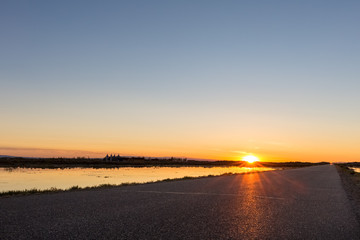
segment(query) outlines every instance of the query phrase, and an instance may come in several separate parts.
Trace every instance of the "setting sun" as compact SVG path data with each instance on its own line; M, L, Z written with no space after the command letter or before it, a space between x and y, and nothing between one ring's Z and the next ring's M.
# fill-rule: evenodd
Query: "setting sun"
M249 163L253 163L259 161L259 158L255 156L251 155L246 155L248 156L244 156L242 159L242 160L247 162Z

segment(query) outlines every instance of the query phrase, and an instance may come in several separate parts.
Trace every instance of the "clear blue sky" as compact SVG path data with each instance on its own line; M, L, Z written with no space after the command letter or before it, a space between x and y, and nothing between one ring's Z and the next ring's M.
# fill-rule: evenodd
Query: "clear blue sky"
M355 147L360 145L360 93L360 1L0 1L0 98L1 122L0 152L10 148L61 149L151 155L172 155L194 157L234 159L233 152L258 154L270 159L293 159L307 151L303 157L314 161L332 156L349 160L360 159Z

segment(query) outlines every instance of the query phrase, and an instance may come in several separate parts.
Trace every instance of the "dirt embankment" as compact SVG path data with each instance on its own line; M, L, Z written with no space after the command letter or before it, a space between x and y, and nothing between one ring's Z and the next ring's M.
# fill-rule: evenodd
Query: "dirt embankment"
M347 194L351 204L353 210L356 214L358 222L360 223L360 173L357 173L350 169L345 165L336 165L337 169L342 181L345 190Z

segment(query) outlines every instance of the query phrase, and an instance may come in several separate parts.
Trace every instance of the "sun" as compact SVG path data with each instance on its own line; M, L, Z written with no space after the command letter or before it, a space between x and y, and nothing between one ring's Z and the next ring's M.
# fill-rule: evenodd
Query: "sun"
M251 155L246 155L248 156L244 156L242 159L242 160L247 162L249 163L253 163L259 161L259 158L255 156Z

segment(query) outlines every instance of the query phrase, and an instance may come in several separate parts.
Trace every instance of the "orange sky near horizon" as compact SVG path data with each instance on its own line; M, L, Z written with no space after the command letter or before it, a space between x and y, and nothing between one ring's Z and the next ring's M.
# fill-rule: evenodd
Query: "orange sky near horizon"
M213 109L209 110L203 109L201 113L195 114L190 117L181 117L176 110L168 111L169 116L145 114L146 118L141 117L137 112L128 119L123 119L117 112L113 112L113 119L103 119L104 114L100 114L90 117L82 112L62 114L54 113L49 115L43 114L26 114L26 120L17 112L19 116L9 115L2 117L2 134L0 140L0 155L7 155L41 157L76 157L81 156L102 157L108 153L135 156L164 157L179 157L224 160L240 160L244 155L251 154L259 157L263 161L308 161L313 162L328 161L332 162L353 161L359 161L360 155L358 148L360 141L357 137L356 125L350 122L345 126L337 123L337 118L330 119L326 122L322 122L311 117L303 117L298 119L294 116L283 116L250 114L246 115L234 112L230 114L218 108L219 115L213 115Z
M219 150L215 150L202 153L200 152L194 153L190 151L187 151L188 154L184 154L185 151L178 152L174 151L163 151L165 152L155 151L99 151L97 152L89 150L74 150L52 149L26 148L10 148L4 147L0 149L0 155L5 155L27 157L80 157L101 158L108 154L119 154L125 156L134 156L157 157L174 157L215 160L219 160L240 161L245 155L253 155L257 157L262 161L277 162L295 161L312 162L319 162L323 161L330 162L347 162L360 161L349 153L348 155L342 154L324 154L294 153L294 155L286 154L280 154L262 153L261 151L245 152L223 152Z
M323 146L307 143L301 146L297 145L296 146L279 142L261 142L253 140L248 141L240 147L235 144L226 144L224 141L222 144L196 145L191 141L184 143L178 142L175 144L169 143L149 142L149 144L143 142L142 145L131 142L121 144L122 147L117 147L117 144L98 144L88 141L84 144L80 144L76 145L74 140L70 142L66 140L62 144L58 144L59 148L54 148L55 144L50 141L39 145L40 141L36 141L36 145L21 147L0 147L0 155L6 155L32 157L103 157L107 154L119 154L125 156L167 157L179 157L218 160L241 160L242 157L250 154L259 157L261 161L273 161L277 162L288 161L296 161L319 162L323 161L334 162L341 162L358 161L359 157L356 148L346 148L346 146L336 145L336 142L332 145L324 144ZM346 152L337 151L338 147L342 149L347 149ZM56 142L60 143L59 138Z

